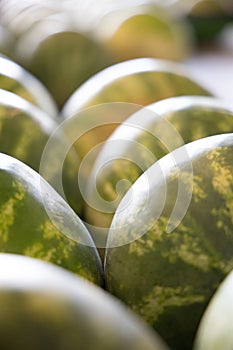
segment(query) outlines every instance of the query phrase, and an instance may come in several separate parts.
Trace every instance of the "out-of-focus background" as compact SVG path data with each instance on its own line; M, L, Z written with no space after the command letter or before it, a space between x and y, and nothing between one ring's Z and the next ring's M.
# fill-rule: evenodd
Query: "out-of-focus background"
M184 62L192 71L201 83L215 93L232 104L233 78L233 0L227 0L101 0L97 2L92 0L84 1L76 0L56 1L52 0L44 1L26 0L28 1L0 0L0 51L36 75L48 88L52 93L60 108L76 88L92 75L107 66L120 61L140 56L151 56Z

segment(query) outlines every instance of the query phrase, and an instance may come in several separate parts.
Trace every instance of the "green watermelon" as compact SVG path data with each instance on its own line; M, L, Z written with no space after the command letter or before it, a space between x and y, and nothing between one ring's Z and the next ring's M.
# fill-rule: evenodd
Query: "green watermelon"
M45 85L52 95L59 107L61 108L70 95L86 80L94 74L109 65L112 61L108 53L101 44L97 42L89 35L87 33L75 30L61 30L56 33L47 36L40 41L25 63L25 67L41 81ZM23 45L23 38L21 38L21 45Z
M166 99L147 106L137 112L120 125L116 130L107 140L100 152L93 166L92 173L88 176L87 187L85 192L84 217L92 232L93 237L98 247L105 247L108 229L115 211L124 195L129 188L143 172L157 160L179 146L198 139L217 134L233 132L233 109L228 107L223 103L216 99L211 97L195 96L180 96Z
M67 143L66 137L60 132L53 136L53 148L51 148L48 160L46 164L41 164L45 148L52 134L58 128L58 124L54 119L38 108L24 99L13 93L5 90L0 89L0 152L10 155L25 163L38 172L61 194L65 197L73 209L81 216L83 205L80 193L76 184L77 178L77 171L80 161L76 154L74 149L69 147L69 153L65 156L62 165L59 161L59 157ZM61 184L59 184L59 173L61 177Z
M85 179L90 172L94 161L102 145L111 134L117 126L133 113L137 111L143 106L148 104L168 97L191 94L192 95L206 95L210 94L193 79L188 72L182 65L174 62L149 58L140 58L116 64L103 70L88 80L74 92L65 104L62 110L64 132L71 141L81 159L85 157L85 165L80 170L80 176Z
M165 340L173 350L191 349L198 325L206 307L216 289L225 276L233 269L233 211L233 133L212 136L195 141L180 147L159 160L141 175L125 195L117 209L111 225L107 242L107 250L105 260L105 274L107 290L123 301L136 313L150 324Z
M96 35L106 46L113 55L115 62L142 57L152 57L173 60L183 60L188 57L191 53L194 45L192 31L192 27L182 17L178 18L170 13L169 8L157 3L155 4L147 2L146 4L127 6L121 9L113 10L103 16L96 27Z
M36 172L25 164L14 158L4 154L0 154L0 252L8 252L20 254L38 258L61 266L88 279L97 284L102 284L102 276L99 256L89 233L81 220L57 192Z
M211 299L209 304L207 307L199 325L196 337L195 336L194 350L229 350L233 348L233 336L232 332L233 310L233 272L231 271L220 285L215 293Z
M49 92L41 82L34 76L26 70L21 66L7 57L0 55L0 88L10 91L22 97L33 104L34 104L41 109L46 112L52 117L57 118L58 110L54 100Z
M119 301L100 288L66 271L51 264L40 261L36 259L10 254L0 254L0 338L1 348L5 350L23 349L27 350L31 349L38 350L44 349L55 350L111 350L163 350L168 349L160 337L153 332L146 324L132 313Z
M143 106L168 97L183 95L211 95L211 93L200 84L186 67L180 63L167 60L152 58L139 58L118 63L104 69L86 81L72 94L63 107L61 113L64 118L68 118L75 115L80 111L88 107L104 103L121 102L132 103Z

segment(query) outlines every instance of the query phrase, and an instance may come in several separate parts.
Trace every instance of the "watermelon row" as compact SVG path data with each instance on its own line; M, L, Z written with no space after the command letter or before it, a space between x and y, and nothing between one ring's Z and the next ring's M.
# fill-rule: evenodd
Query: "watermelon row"
M85 193L85 204L84 217L89 226L92 230L97 246L101 247L105 247L108 230L115 212L122 198L130 187L144 171L148 168L157 160L161 158L176 148L192 141L212 135L227 133L233 131L233 109L226 107L224 103L212 97L194 96L180 96L166 99L149 105L139 110L126 119L106 141L97 158L89 178ZM103 231L101 237L99 231Z
M185 1L181 0L170 2L158 1L152 1L130 0L122 2L110 1L98 1L98 8L93 0L84 3L80 1L61 1L57 3L52 1L36 3L33 0L16 4L14 0L2 0L0 6L1 18L0 29L1 27L0 50L40 79L50 91L59 107L62 108L69 97L85 80L104 68L118 62L141 57L149 57L179 61L183 61L198 51L200 44L207 41L218 39L219 34L232 22L232 6L229 0L222 1L218 0L201 0Z
M202 340L194 340L203 314L211 298L223 279L232 269L232 159L232 108L216 100L209 91L178 63L152 58L138 58L112 65L86 81L88 76L122 57L110 57L105 45L97 40L101 26L95 29L96 39L70 27L70 21L55 15L60 11L49 4L44 8L37 5L15 8L19 15L10 29L6 20L11 6L2 1L1 6L5 20L4 27L12 37L11 57L25 58L21 66L5 56L0 56L0 153L0 187L1 197L0 232L1 266L7 266L8 274L0 273L0 338L6 349L15 349L14 339L8 335L10 324L15 335L21 334L20 346L26 348L33 343L40 348L45 347L43 340L47 339L51 348L69 348L104 349L167 349L161 338L173 349L191 349L194 343L197 348ZM176 20L170 17L157 19L151 8L143 6L132 12L119 8L117 13L109 13L101 25L120 14L126 19L107 44L112 54L123 31L130 39L140 23L148 22L148 34L159 27L163 28L165 36L176 38L177 32L170 33L166 23ZM38 22L31 27L25 20L28 13L38 16ZM47 36L42 30L45 23L56 24ZM77 71L66 70L72 53ZM26 25L21 27L22 32L19 36L13 29L19 28L16 22ZM100 208L95 198L96 185L100 195ZM67 61L60 50L66 42ZM32 52L39 42L35 55L30 62ZM32 42L33 33L39 33L38 38ZM181 45L187 40L181 36ZM93 58L99 65L93 67ZM105 262L101 264L100 253ZM41 325L41 318L47 321ZM134 314L127 312L130 307Z
M74 350L78 349L95 350L116 350L120 349L127 350L169 350L162 340L141 320L131 312L119 301L93 284L61 268L40 260L14 254L1 253L0 258L0 304L1 308L0 323L0 336L1 346L6 350L21 349L35 349Z

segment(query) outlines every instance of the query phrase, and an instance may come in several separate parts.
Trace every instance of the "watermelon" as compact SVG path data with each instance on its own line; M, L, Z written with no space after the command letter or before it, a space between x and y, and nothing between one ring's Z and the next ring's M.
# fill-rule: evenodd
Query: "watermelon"
M233 295L232 291L233 287L233 272L231 271L217 289L210 301L209 305L207 307L199 325L196 337L195 338L194 349L197 350L223 350L221 349L229 350L233 348L232 322L233 320Z
M174 62L149 58L137 58L139 59L130 60L113 65L103 70L88 80L74 92L65 104L61 112L64 123L64 132L71 141L81 159L85 159L85 165L80 170L80 177L85 179L90 172L93 163L102 145L120 123L143 106L156 101L161 100L167 97L191 94L192 95L206 95L210 94L193 79L188 72L182 65Z
M25 163L38 172L40 171L42 176L67 200L72 208L81 216L83 205L81 195L76 184L77 178L77 171L80 161L75 152L74 148L69 147L68 155L65 155L62 165L59 161L59 156L64 148L67 144L67 140L63 134L57 132L53 139L53 147L50 151L46 164L41 165L45 147L50 138L53 133L58 128L58 124L55 120L38 108L24 99L11 92L0 89L0 121L1 125L0 134L0 152L10 155ZM61 184L58 183L59 173L61 177Z
M121 9L111 11L101 19L96 27L96 35L106 46L113 55L115 62L122 61L139 57L152 57L173 60L183 60L190 56L194 45L192 33L192 29L183 18L177 18L171 14L168 7L164 7L163 4L154 4L147 2L146 4L127 6Z
M84 32L70 29L71 30L61 30L53 34L49 34L40 40L25 63L25 67L43 83L51 93L59 108L61 108L70 95L86 80L94 74L109 65L112 61L108 53L101 44L97 43L91 36ZM21 38L21 45L25 45L23 42L23 38ZM27 40L26 45L27 46L28 42Z
M152 58L138 58L118 63L104 69L86 81L69 97L62 109L61 113L64 118L68 118L78 113L79 111L91 106L105 103L118 102L132 103L143 106L168 97L183 95L211 95L211 92L204 88L201 83L197 82L195 78L190 71L182 64L168 60Z
M89 233L81 220L64 200L37 172L20 161L10 156L1 153L0 156L0 228L0 252L10 252L34 257L54 263L74 272L88 279L97 284L102 284L102 276L99 256Z
M194 141L178 148L159 160L144 172L131 187L120 203L113 218L109 232L105 260L105 277L107 290L127 304L132 310L150 324L165 340L173 350L191 349L199 322L210 299L223 279L233 269L233 217L232 213L233 205L233 133L212 136Z
M52 117L57 118L58 110L54 100L49 92L45 87L39 80L20 65L13 61L9 58L0 54L0 88L10 91L22 97L33 104L34 104L41 109L46 112Z
M76 350L80 349L91 350L142 350L163 350L168 349L160 337L153 332L146 324L132 313L119 301L100 288L71 273L51 264L27 257L11 254L0 254L0 340L1 346L4 350L23 349Z
M226 104L212 97L194 96L181 96L170 98L151 104L140 110L127 119L115 131L107 140L100 152L95 162L91 173L88 178L86 189L84 192L85 203L84 214L85 220L88 224L92 233L94 239L98 247L105 247L108 229L115 211L125 193L141 174L158 159L183 144L205 137L217 134L233 132L233 109L226 106Z

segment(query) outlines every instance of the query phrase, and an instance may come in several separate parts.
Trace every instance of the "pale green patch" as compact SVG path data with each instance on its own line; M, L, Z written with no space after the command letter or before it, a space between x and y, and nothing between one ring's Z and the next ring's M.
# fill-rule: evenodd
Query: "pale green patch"
M78 264L76 264L76 271L87 280L92 283L96 284L96 276L91 269L86 269L86 268L84 269L80 263Z
M13 188L17 191L14 194L14 198L18 200L19 201L23 200L25 196L25 191L26 193L24 186L23 187L22 183L15 181L14 180L12 184Z
M57 245L55 245L51 248L46 246L46 241L48 241L54 239L54 236L58 241L59 239L60 232L56 230L52 223L48 220L44 224L40 225L39 230L42 234L41 241L36 241L31 245L27 247L24 251L25 255L33 257L40 258L46 261L52 261L56 260L59 265L59 262L57 258Z
M231 220L233 224L233 173L230 168L224 167L219 167L218 172L214 177L212 181L213 186L216 192L217 192L225 198L225 203L227 210L224 210L224 208L221 209L222 214L228 216Z
M68 238L61 232L56 228L50 220L46 220L42 225L40 225L39 229L42 233L42 238L44 241L46 247L46 241L47 241L49 245L49 241L53 241L56 246L48 251L47 255L49 255L49 259L52 260L52 254L56 258L56 262L59 263L59 256L58 252L60 251L62 253L61 256L66 259L69 259L70 253L75 247L76 243L70 239Z
M225 233L225 235L229 236L230 238L232 235L232 228L230 227L229 226L227 218L228 219L233 223L233 212L231 207L229 211L226 204L226 207L222 207L217 209L215 208L212 209L211 212L212 215L217 218L216 225L218 229Z
M220 149L217 149L211 152L208 156L211 161L211 168L213 172L212 184L215 192L219 194L224 200L225 205L220 208L213 208L211 212L213 216L217 217L217 227L225 232L225 234L230 235L232 234L232 230L229 226L228 222L233 223L233 177L232 166L226 156L224 158L224 154L232 151L227 147L223 147L220 153Z
M184 221L171 233L166 233L167 218L162 216L154 224L144 237L141 238L129 245L129 253L133 253L140 257L147 253L154 254L159 254L171 264L175 264L176 262L181 261L201 271L206 272L213 268L217 268L223 271L225 270L225 264L221 263L221 257L211 244L200 226L191 218L187 218L187 225L185 225Z
M197 203L206 198L207 196L204 189L201 186L203 180L200 176L194 175L193 178L193 185L192 200L196 203Z
M44 252L44 247L42 243L40 242L35 242L34 244L26 248L23 253L25 254L23 255L34 257L41 258L43 256Z
M191 225L186 226L184 222L180 223L177 229L171 233L165 233L167 242L166 247L170 246L169 249L162 249L159 245L159 252L163 258L167 259L169 263L173 264L179 261L183 261L184 263L194 267L206 273L212 266L219 267L220 258L218 254L209 243L201 229L193 220ZM163 220L162 226L159 219L153 228L156 234L152 239L155 243L153 248L156 249L156 242L162 241L162 236L164 232L163 226L164 227L167 221Z
M124 221L121 228L121 224L120 217L116 227L120 229L115 233L113 235L113 240L110 244L122 245L127 244L131 242L129 246L129 252L134 253L139 256L143 256L146 252L150 252L153 244L154 238L150 239L150 231L154 225L155 219L153 218L142 218L142 220L134 220L137 216L138 212L135 212L135 217L134 217L130 216L128 220L128 225L127 230L122 229L124 226ZM137 208L140 213L140 207L137 207Z
M139 257L142 256L148 252L150 252L153 250L153 246L154 244L153 240L149 239L144 241L143 239L140 239L136 241L129 245L129 254L135 254Z
M24 253L25 255L41 259L67 268L71 268L73 272L83 275L85 278L94 283L97 281L91 270L84 269L80 261L79 262L79 257L77 254L77 259L75 259L75 265L73 266L69 265L74 252L73 251L77 244L73 241L69 239L65 236L58 230L56 228L53 223L48 220L41 224L38 229L42 234L41 240L35 242L30 246L25 249Z
M1 214L0 219L0 233L1 241L5 243L9 240L9 235L10 227L13 225L14 221L14 212L15 198L11 198L1 206L0 209Z
M35 133L35 129L37 129L37 126L30 120L28 119L31 117L24 115L18 117L22 117L21 122L22 127L23 129L23 133L21 133L16 146L13 153L15 158L20 159L24 159L30 149L30 147L32 140L32 134ZM25 118L26 116L26 120Z
M60 237L61 233L59 232L51 221L47 220L46 222L41 225L39 229L43 232L43 237L45 240L49 240L54 238L55 236L58 240Z
M188 286L184 287L171 287L155 286L150 294L144 297L139 305L133 306L133 310L149 323L152 324L157 321L160 315L164 314L166 308L173 307L179 307L191 305L195 303L203 303L205 300L205 296L202 294L193 294L193 288Z
M221 149L223 150L224 148L219 148L221 147L217 148L216 148L207 154L207 159L211 161L213 161L212 165L213 167L214 163L217 168L219 167L219 163L215 160L218 159L221 154Z
M213 178L212 182L213 186L216 191L224 196L228 196L232 193L229 193L229 191L232 192L233 177L233 173L232 172L229 168L225 167L221 167L219 163L219 167L217 168L215 167L216 174Z
M15 190L13 197L9 198L6 202L1 205L0 210L1 215L0 216L0 238L3 243L7 243L9 239L10 232L10 228L13 226L15 218L15 207L22 201L25 196L25 191L22 184L16 181L13 181L12 186Z

